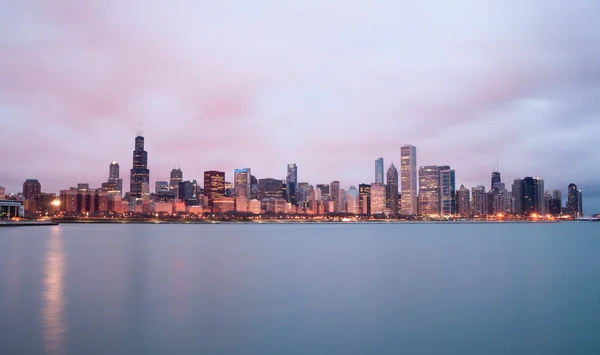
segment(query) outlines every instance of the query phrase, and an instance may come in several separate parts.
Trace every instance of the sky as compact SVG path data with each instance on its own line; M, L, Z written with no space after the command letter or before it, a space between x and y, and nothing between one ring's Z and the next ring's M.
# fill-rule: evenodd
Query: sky
M287 163L297 163L299 180L315 184L340 180L343 188L374 180L374 160L379 156L399 167L400 146L409 143L417 147L418 165L450 165L456 170L457 186L490 185L490 175L497 161L505 183L524 176L544 177L546 190L562 189L574 181L583 192L585 214L600 212L600 161L597 144L600 131L600 26L596 25L600 1L510 0L401 1L359 0L247 1L243 0L150 2L146 1L3 0L0 15L0 185L19 193L26 178L39 178L43 191L54 192L85 181L94 187L107 180L110 161L117 160L127 188L135 138L141 123L149 158L150 181L167 180L174 165L180 165L185 179L201 179L205 170L223 170L230 181L235 168L250 167L257 178L284 178Z

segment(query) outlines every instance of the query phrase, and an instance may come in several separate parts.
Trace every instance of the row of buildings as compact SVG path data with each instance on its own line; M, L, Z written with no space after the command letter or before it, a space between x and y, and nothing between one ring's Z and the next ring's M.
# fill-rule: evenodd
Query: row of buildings
M447 165L417 166L417 148L411 145L402 145L400 155L400 172L391 163L384 175L384 158L375 159L374 182L350 186L349 190L342 189L339 181L323 184L312 185L298 180L298 168L296 164L288 164L285 179L265 178L257 179L249 168L234 169L232 183L227 181L225 172L212 170L204 172L202 184L195 180L184 180L181 168L173 168L169 180L155 181L154 192L150 191L150 172L148 168L148 154L144 148L144 137L138 135L135 139L129 191L124 194L119 165L116 161L110 162L108 179L100 188L91 188L85 183L60 191L59 195L42 193L40 182L31 178L25 181L21 198L25 212L32 215L61 213L67 215L121 214L130 212L149 213L225 213L229 212L252 213L362 214L369 215L384 214L394 216L459 216L466 217L510 214L523 216L568 214L574 217L583 215L582 194L575 184L570 184L567 191L567 201L563 207L562 194L558 189L551 194L544 190L544 179L528 177L514 180L509 191L498 172L493 172L489 190L482 185L468 189L463 186L456 190L456 171Z

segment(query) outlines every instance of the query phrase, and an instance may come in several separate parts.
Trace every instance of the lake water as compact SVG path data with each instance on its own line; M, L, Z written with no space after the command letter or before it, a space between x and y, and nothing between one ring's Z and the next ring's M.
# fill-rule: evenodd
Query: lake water
M250 224L190 225L65 225L50 227L0 228L0 354L151 354L462 354L600 354L600 223L575 222L551 224Z

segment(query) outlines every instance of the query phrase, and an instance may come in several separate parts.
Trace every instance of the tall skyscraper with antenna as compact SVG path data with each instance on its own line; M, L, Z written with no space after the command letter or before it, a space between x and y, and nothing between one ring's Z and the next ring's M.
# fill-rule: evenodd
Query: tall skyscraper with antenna
M130 172L130 196L133 198L142 198L142 189L144 185L149 186L149 169L147 168L148 158L147 152L144 149L144 138L140 127L138 135L135 139L135 148L133 152L133 166Z

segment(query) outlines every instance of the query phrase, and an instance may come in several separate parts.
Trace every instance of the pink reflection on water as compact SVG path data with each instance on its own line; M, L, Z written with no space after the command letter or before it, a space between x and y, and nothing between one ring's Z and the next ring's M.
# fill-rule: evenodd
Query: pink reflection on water
M65 257L62 244L62 238L60 234L60 227L53 227L52 229L45 256L42 303L43 304L42 313L43 330L45 347L48 354L64 354L66 327L64 316L65 301L64 297L64 285Z

